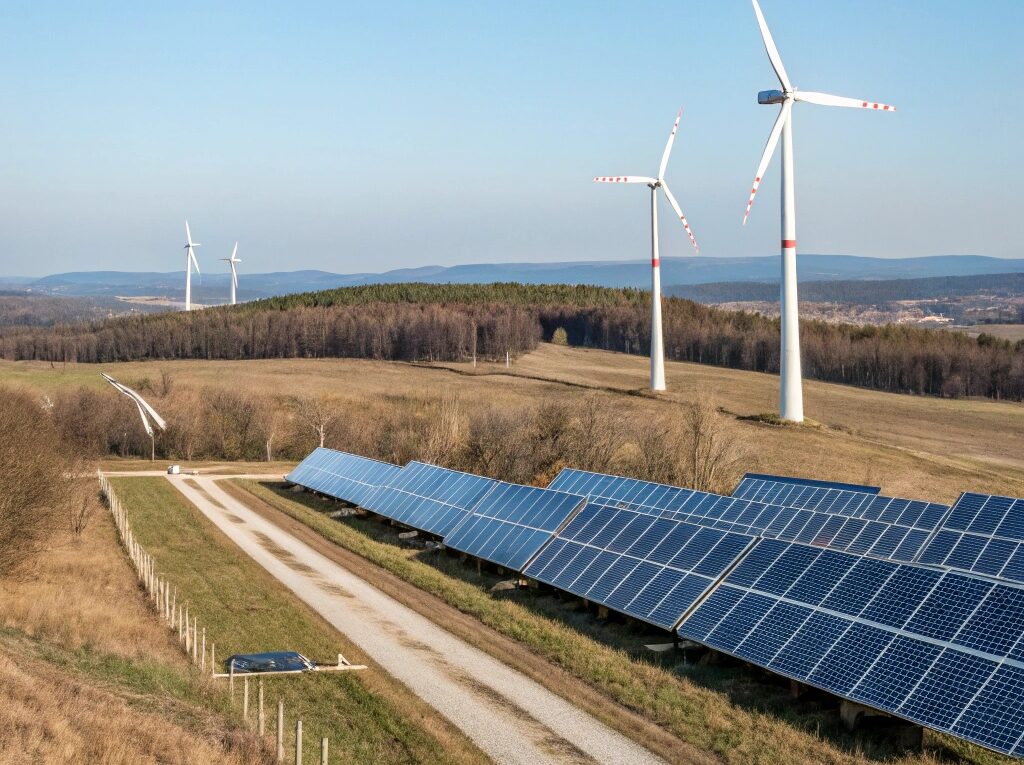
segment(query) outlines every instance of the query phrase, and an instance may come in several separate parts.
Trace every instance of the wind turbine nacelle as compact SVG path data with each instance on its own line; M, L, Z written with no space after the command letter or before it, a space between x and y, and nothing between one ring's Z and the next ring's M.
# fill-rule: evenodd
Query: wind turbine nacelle
M758 93L758 103L762 105L771 105L783 103L786 99L786 95L782 91L776 90L767 90Z

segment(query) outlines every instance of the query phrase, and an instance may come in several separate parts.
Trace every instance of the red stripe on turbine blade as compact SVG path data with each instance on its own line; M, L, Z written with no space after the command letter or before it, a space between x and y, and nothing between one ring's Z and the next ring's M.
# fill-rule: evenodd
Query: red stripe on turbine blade
M660 259L654 258L652 258L652 268L656 268L660 267Z
M787 240L783 239L781 244L783 249L796 249L796 240Z

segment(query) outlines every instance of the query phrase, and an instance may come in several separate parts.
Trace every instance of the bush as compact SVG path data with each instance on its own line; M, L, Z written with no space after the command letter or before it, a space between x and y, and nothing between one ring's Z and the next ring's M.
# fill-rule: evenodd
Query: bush
M567 332L564 327L559 327L554 330L551 341L553 345L565 346L569 345Z
M83 506L85 486L80 474L89 467L75 458L65 446L54 424L50 409L27 393L7 387L0 387L0 576L9 576L23 572L64 522Z

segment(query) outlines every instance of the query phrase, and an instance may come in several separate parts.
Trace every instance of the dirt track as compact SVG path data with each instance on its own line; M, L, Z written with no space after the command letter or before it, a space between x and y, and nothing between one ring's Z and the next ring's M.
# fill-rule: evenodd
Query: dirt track
M221 489L213 478L176 476L168 479L229 538L393 675L460 728L497 763L650 763L663 760L533 680L473 646L373 586Z

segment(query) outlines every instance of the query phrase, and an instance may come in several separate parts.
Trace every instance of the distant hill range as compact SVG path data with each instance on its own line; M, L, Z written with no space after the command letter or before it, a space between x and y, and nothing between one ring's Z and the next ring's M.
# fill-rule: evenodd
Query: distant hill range
M939 299L981 294L1003 296L1024 295L1024 273L1004 273L961 276L941 276L907 279L811 281L800 284L799 295L801 302L848 303L862 305L878 305L898 301ZM763 282L727 282L691 285L672 285L665 289L667 294L709 304L741 302L770 302L779 300L779 286L777 281L773 283Z
M350 286L412 282L469 284L474 283L519 282L529 284L584 284L611 287L649 288L650 270L648 261L630 261L585 261L575 262L475 264L446 267L432 266L375 273L338 274L314 270L266 273L240 273L239 299L243 300ZM836 255L800 255L799 271L801 283L828 281L847 284L869 280L913 279L1024 272L1024 259L1003 259L965 255L889 259ZM0 277L0 286L45 294L83 297L160 296L179 301L183 298L183 273L97 271L56 274L36 279ZM676 290L686 286L717 284L711 291L719 295L723 283L752 282L770 283L778 281L779 260L777 256L747 258L675 258L662 260L662 281ZM194 300L205 304L226 302L230 290L227 272L205 275L193 280ZM774 289L766 286L751 285L751 289Z

